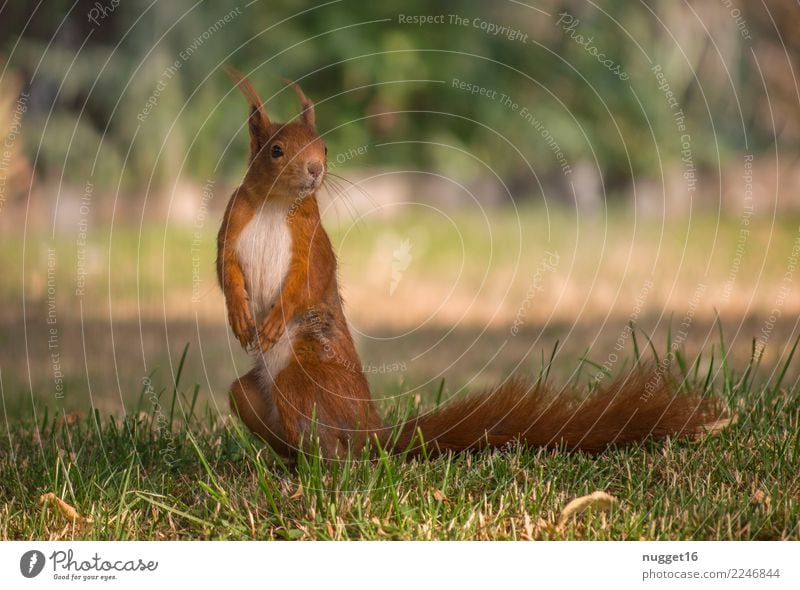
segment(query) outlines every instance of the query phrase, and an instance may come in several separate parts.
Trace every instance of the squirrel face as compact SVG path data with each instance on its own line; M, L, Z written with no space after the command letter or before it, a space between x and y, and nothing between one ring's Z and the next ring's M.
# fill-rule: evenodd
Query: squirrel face
M251 163L252 170L273 184L269 192L293 197L309 195L317 190L322 184L327 164L326 154L327 149L323 140L306 123L288 123L272 126L270 136Z
M322 184L327 163L325 142L316 134L314 104L305 95L299 85L283 80L292 85L299 99L302 110L298 122L282 123L271 123L261 100L250 81L240 72L227 66L226 71L244 94L250 106L248 124L250 139L250 153L249 166L245 180L257 186L266 188L270 196L304 197L313 194Z

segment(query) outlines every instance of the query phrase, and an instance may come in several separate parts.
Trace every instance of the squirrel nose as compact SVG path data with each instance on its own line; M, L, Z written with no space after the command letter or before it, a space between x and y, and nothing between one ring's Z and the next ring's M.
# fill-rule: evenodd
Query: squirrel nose
M312 161L307 164L307 169L309 174L316 178L322 173L323 167L322 163L318 161Z

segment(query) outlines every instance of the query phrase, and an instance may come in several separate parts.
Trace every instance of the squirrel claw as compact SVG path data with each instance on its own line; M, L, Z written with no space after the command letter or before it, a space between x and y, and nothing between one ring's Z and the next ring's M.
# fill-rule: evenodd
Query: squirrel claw
M259 336L258 341L262 352L267 352L271 346L277 342L284 329L282 318L273 311L267 317L264 321L259 332Z
M254 338L254 326L248 305L246 300L236 305L229 306L229 323L236 338L242 347L246 349L249 347Z

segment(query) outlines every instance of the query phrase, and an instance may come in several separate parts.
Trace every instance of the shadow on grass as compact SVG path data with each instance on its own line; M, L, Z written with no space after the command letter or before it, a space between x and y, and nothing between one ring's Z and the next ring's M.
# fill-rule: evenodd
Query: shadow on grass
M171 384L185 344L190 346L183 377L184 384L199 385L199 405L227 415L227 390L235 377L249 370L251 361L232 338L225 324L200 317L198 321L159 318L125 319L90 318L81 323L80 317L61 314L58 318L55 348L45 313L30 314L27 321L6 317L0 319L3 393L9 415L28 415L45 405L67 411L92 407L116 414L131 412L142 391L144 376L154 373L153 384ZM633 356L632 339L626 328L627 318L611 317L605 324L584 322L522 325L515 336L508 326L477 326L462 324L452 328L428 325L401 335L396 329L373 324L356 340L376 399L398 402L401 395L436 395L444 378L444 395L491 386L514 372L534 375L558 345L551 373L556 384L571 378L582 357L618 373ZM744 367L750 358L753 338L761 333L764 318L749 316L737 322L721 319L730 363L734 368ZM677 321L673 321L672 342L681 344L689 360L702 352L705 358L712 352L719 358L719 333L714 317L695 317L685 340L679 340ZM778 323L771 334L761 365L762 378L768 378L791 348L793 325ZM650 334L660 356L665 354L669 335L669 319L646 316L637 325L642 332ZM601 369L584 362L581 377L588 381ZM789 369L788 379L798 375L798 363ZM647 340L640 332L638 339L641 348ZM61 375L63 389L59 389L57 370Z

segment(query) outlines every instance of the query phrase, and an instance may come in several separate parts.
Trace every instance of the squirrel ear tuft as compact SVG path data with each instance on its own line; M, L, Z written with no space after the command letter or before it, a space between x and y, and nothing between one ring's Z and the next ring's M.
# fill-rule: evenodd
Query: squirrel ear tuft
M248 123L250 138L250 161L252 162L255 157L258 153L265 145L269 138L269 130L270 122L263 104L257 92L251 82L241 72L234 68L229 66L225 66L224 71L234 82L244 95L250 107L250 112Z
M290 81L290 80L281 76L281 80L288 85L292 86L300 101L302 110L300 114L300 119L308 126L315 130L315 108L314 104L305 94L299 85Z

